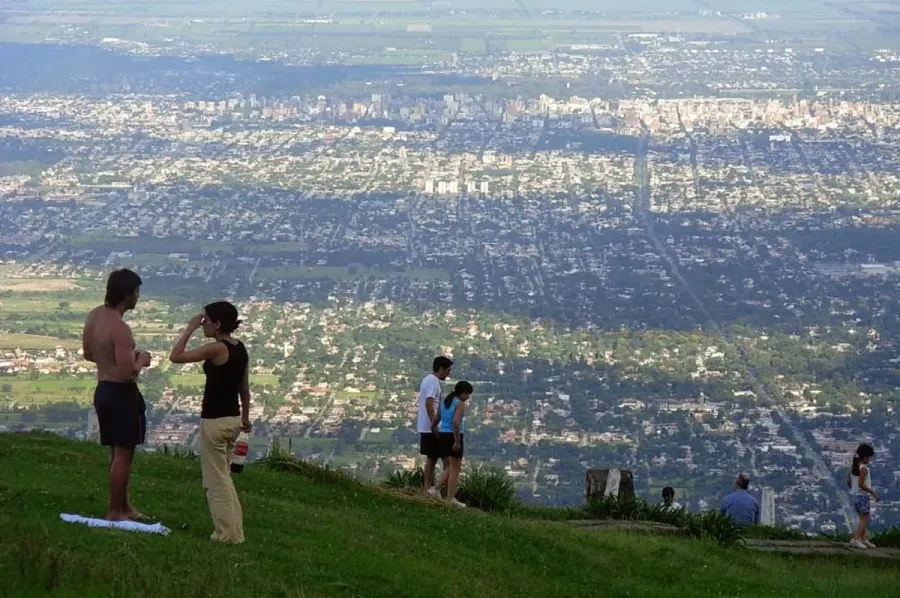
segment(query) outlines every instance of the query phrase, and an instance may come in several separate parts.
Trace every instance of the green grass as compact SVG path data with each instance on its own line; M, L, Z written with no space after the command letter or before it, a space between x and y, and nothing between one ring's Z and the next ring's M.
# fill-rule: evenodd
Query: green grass
M307 455L315 453L324 453L330 451L339 440L335 438L327 438L279 437L275 446L277 450L282 450L286 455L289 451L294 454Z
M0 388L10 387L9 392L0 392L0 399L8 404L13 402L19 407L36 407L53 403L66 402L75 402L83 404L91 403L96 380L89 378L78 379L70 377L58 378L40 378L35 380L7 377L0 377Z
M57 347L60 347L71 350L78 350L81 346L81 342L73 339L60 339L46 336L12 333L0 333L0 350L12 349L35 350L51 350Z
M337 393L337 398L344 400L354 400L375 401L379 399L382 395L381 391L376 390L372 391L361 391L357 392L341 391Z
M257 275L261 278L271 280L292 280L325 278L335 280L365 280L371 275L377 279L394 277L399 278L426 281L434 281L447 279L450 275L445 271L438 269L416 269L392 272L358 266L270 266L260 268Z
M166 258L171 253L205 254L214 253L231 253L234 248L233 244L217 242L199 242L181 238L153 238L140 238L141 255L146 256L154 253ZM87 233L70 238L68 242L73 248L80 249L88 248L98 251L132 251L137 243L135 239L124 237L114 237L109 231Z
M195 374L172 374L169 379L172 386L186 388L202 388L205 384L205 374L199 373ZM251 375L250 380L251 388L260 388L267 385L277 388L279 385L278 380L278 376L269 374Z
M725 549L709 542L621 533L597 533L570 529L562 523L523 520L474 511L452 511L429 501L407 498L316 469L276 472L254 464L235 480L244 508L247 543L242 546L221 546L208 542L211 529L197 461L169 456L137 456L131 491L137 507L162 519L173 531L170 537L147 536L61 523L59 513L103 514L108 454L100 447L49 436L0 435L4 466L0 472L0 581L6 596L152 596L156 598L231 595L237 590L249 596L284 597L319 596L465 596L473 598L503 596L573 596L708 597L739 596L841 597L893 595L900 580L900 569L890 563L844 558L798 558Z
M205 374L200 373L196 374L172 374L169 379L171 385L175 387L190 388L198 387L199 388L203 388L205 384Z
M279 384L279 379L277 375L271 374L252 374L250 377L250 382L251 386L256 387L271 386L274 388L278 388Z
M0 161L0 177L5 176L12 176L23 175L34 176L39 174L46 169L46 165L33 160L27 161Z

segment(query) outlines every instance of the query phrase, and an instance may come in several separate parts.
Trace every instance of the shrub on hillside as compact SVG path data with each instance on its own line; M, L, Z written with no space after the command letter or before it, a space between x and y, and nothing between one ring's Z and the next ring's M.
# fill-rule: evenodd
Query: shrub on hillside
M730 519L716 512L693 513L685 509L675 510L658 504L652 505L641 499L621 500L614 496L607 496L591 502L586 509L588 516L600 519L607 519L652 522L671 525L680 529L683 535L693 538L704 538L713 539L722 544L729 545L737 543L741 538L741 532Z
M651 521L680 527L693 515L685 509L677 510L666 507L660 504L652 505L641 499L637 498L630 500L620 500L614 496L607 496L591 502L586 509L589 516L601 519L630 520Z
M516 490L512 480L503 470L479 466L466 470L461 477L457 499L468 505L486 511L505 511L515 506L518 502Z
M412 470L398 470L388 474L383 483L385 487L398 490L409 491L421 490L424 485L424 472L423 468L419 466Z
M696 538L712 539L723 545L736 545L742 538L741 529L736 526L730 518L716 511L708 511L698 514L690 514L687 520L686 535Z
M477 466L463 470L460 480L457 498L468 505L486 511L501 512L520 507L515 487L508 475L500 469ZM400 470L393 472L386 477L383 483L385 487L410 493L420 491L424 485L424 471L420 466L413 470ZM442 488L442 493L446 493L446 488Z
M584 507L578 506L557 506L526 504L517 500L506 513L511 517L525 519L548 521L572 521L585 519L586 515Z
M321 465L302 460L280 448L276 445L268 456L253 463L254 466L260 466L270 470L287 472L302 476L317 482L336 483L343 483L355 481L343 471L330 468L326 465Z
M892 527L892 528L876 534L871 537L871 541L880 547L900 548L900 528L896 527Z
M193 460L199 459L199 454L182 445L173 445L163 444L161 448L157 449L157 453L177 458Z

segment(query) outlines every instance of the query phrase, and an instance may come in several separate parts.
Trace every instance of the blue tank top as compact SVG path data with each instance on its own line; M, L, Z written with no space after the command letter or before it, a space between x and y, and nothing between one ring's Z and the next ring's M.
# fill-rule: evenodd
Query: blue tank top
M439 428L439 433L453 433L453 421L457 405L461 402L458 398L454 398L451 403L449 409L443 400L440 404L441 417ZM465 430L465 419L464 415L460 422L460 434L464 434Z

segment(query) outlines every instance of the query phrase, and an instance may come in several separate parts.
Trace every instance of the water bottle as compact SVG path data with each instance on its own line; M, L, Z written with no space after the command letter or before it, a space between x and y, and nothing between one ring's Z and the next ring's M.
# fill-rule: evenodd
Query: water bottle
M232 473L241 473L245 465L249 447L249 437L246 432L241 432L237 439L234 449L232 461L230 466Z

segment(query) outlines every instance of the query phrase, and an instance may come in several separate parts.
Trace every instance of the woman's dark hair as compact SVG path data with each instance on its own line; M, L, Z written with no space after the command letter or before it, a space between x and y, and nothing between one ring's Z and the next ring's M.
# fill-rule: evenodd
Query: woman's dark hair
M452 403L453 399L462 394L471 394L473 391L473 385L467 381L459 381L455 386L453 391L448 394L444 401L444 406L449 409Z
M671 487L665 487L662 491L662 497L665 502L670 502L674 499L675 493L674 489Z
M867 457L874 457L874 450L871 445L864 443L859 445L853 458L851 469L851 475L856 476L860 476L860 470L861 460Z
M236 330L242 321L238 319L238 312L234 305L226 301L220 301L209 304L204 308L204 312L211 321L219 324L219 331L224 334L230 334Z
M109 276L107 280L104 303L106 307L113 308L118 307L128 297L134 294L142 284L142 280L136 273L131 270L123 268L112 272Z

